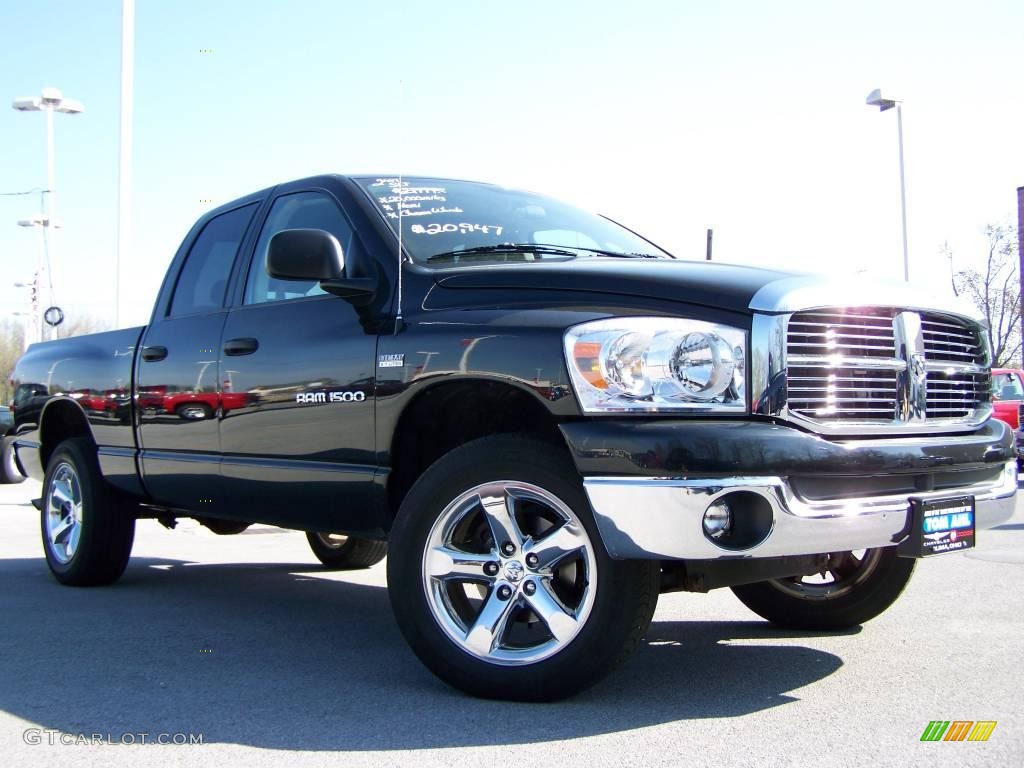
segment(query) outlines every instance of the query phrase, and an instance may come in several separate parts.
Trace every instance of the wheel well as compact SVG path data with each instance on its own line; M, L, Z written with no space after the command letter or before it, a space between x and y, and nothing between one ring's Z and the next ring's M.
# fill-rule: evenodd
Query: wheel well
M553 442L561 447L565 445L555 419L533 396L509 384L476 380L436 385L421 394L406 408L399 421L392 444L391 463L392 470L388 482L388 498L390 514L392 521L404 497L419 476L432 464L451 450L478 438L504 433L528 433Z
M86 417L80 406L68 400L55 400L47 405L42 417L40 427L40 457L44 470L47 465L50 457L58 445L65 440L77 437L84 437L94 442L92 434Z

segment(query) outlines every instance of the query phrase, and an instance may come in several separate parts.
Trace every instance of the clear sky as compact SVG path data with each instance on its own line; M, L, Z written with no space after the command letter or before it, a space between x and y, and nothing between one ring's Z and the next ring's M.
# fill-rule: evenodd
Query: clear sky
M165 267L192 221L205 210L266 185L319 172L407 172L494 181L558 196L622 221L682 257L703 258L707 226L715 230L715 260L807 270L902 276L896 116L864 105L869 90L903 99L912 276L944 291L951 265L938 252L948 240L958 269L979 263L985 224L1013 220L1016 187L1024 184L1024 4L1020 0L808 2L621 0L426 2L137 0L133 242L122 268L122 325L145 322ZM0 103L54 86L86 105L85 114L56 117L59 249L55 272L57 300L69 311L113 320L119 106L120 1L0 0ZM4 108L0 110L0 193L46 185L43 115ZM0 314L22 309L23 294L10 283L30 278L37 252L36 233L14 223L38 212L38 197L0 197Z

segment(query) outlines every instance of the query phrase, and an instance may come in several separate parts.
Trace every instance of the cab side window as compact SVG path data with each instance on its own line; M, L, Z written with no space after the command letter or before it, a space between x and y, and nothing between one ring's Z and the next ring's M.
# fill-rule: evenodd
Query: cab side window
M232 265L256 207L254 203L217 216L210 220L193 243L177 281L172 300L169 316L176 317L216 311L222 309Z
M349 254L353 240L353 230L337 204L330 196L319 192L300 192L280 196L272 206L258 240L246 283L244 304L256 304L325 294L316 281L296 281L273 278L266 272L266 260L270 239L281 230L307 228L324 230L335 236L341 245L344 253Z

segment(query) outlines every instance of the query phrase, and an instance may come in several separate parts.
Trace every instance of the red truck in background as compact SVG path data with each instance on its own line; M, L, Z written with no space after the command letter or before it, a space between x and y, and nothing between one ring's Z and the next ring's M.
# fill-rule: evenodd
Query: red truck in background
M1024 370L1007 368L994 369L992 371L992 398L994 406L994 417L1008 424L1016 431L1020 425L1020 407L1024 397Z
M1024 370L1008 368L992 369L992 400L994 408L993 416L1006 423L1015 430L1016 440L1017 463L1019 468L1024 468L1024 433L1021 429L1021 411L1024 407Z

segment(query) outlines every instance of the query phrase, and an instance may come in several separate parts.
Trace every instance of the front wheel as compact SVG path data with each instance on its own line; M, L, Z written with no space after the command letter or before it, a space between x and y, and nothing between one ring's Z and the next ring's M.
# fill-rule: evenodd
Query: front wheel
M47 564L57 580L66 585L91 586L110 584L121 576L129 559L135 533L135 518L101 476L95 448L88 440L76 438L64 441L55 450L49 460L44 480L41 517L41 532Z
M639 642L650 623L658 598L659 568L655 561L613 561L603 549L576 469L562 450L523 436L493 436L474 441L442 457L421 476L402 503L392 533L388 571L389 595L400 629L417 656L443 681L480 697L528 701L555 701L586 689L608 674Z
M809 630L839 630L859 625L879 615L895 602L910 580L916 560L899 557L895 547L881 548L829 554L827 562L820 573L732 587L734 594L751 610L767 620L785 627Z

